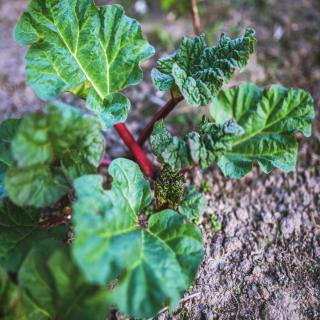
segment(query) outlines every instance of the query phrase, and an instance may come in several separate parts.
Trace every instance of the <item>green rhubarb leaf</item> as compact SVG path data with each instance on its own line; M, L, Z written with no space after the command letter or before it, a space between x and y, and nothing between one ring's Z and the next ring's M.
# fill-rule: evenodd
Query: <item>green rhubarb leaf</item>
M140 23L126 16L122 7L118 5L109 5L97 7L92 0L79 0L75 1L55 0L32 0L26 11L22 16L15 29L15 39L22 45L30 46L26 59L27 63L26 69L27 81L33 88L40 98L46 100L57 97L62 92L69 91L85 99L90 96L88 107L99 111L102 119L107 119L105 124L107 127L118 122L122 122L127 117L128 101L122 104L118 102L123 100L113 96L129 85L134 85L142 81L142 73L139 64L154 54L154 50L142 36ZM97 109L97 103L102 105Z
M212 105L211 110L212 116L218 123L222 123L227 119L234 118L244 129L245 133L239 136L230 136L228 142L232 147L219 157L218 164L225 175L235 178L240 178L251 171L253 164L257 163L265 173L271 172L273 168L278 168L285 172L293 171L296 164L298 145L293 133L300 132L309 137L311 134L311 123L314 116L314 111L313 100L309 93L303 90L287 89L275 84L269 89L264 90L250 83L247 83L236 87L222 91Z
M155 154L160 162L166 164L170 166L173 171L178 171L182 168L187 167L192 167L193 163L191 155L188 146L188 142L184 140L179 141L178 137L172 136L165 126L163 121L160 121L155 124L152 135L150 137L150 141L152 149Z
M104 286L112 280L116 280L116 285L112 292L113 300L118 306L121 311L134 317L143 318L154 316L162 307L169 305L172 309L176 306L184 290L189 286L195 275L203 256L203 251L200 231L196 226L187 223L183 217L176 212L168 210L152 215L148 222L148 227L141 223L140 216L151 201L151 190L148 182L144 177L137 164L125 159L117 159L109 166L109 173L113 179L112 189L105 191L102 186L103 180L102 176L84 176L75 180L75 187L77 195L77 201L74 206L75 238L73 245L73 255L88 281Z
M101 288L87 283L78 268L74 263L67 247L63 247L54 242L48 241L34 247L25 260L19 273L19 284L21 292L22 308L27 319L39 319L48 320L52 319L71 320L85 320L89 319L98 320L103 320L107 318L109 307L109 293L107 288Z
M109 168L109 173L113 178L113 185L112 189L108 191L104 191L102 187L103 180L101 176L95 175L81 177L75 180L74 185L78 200L75 205L75 213L73 216L75 223L75 231L74 254L77 261L84 272L88 280L94 283L103 284L112 279L114 275L113 264L114 257L110 254L110 247L113 233L119 233L119 238L115 245L120 245L119 240L126 231L130 235L130 231L134 231L137 227L137 220L140 213L151 201L151 191L149 183L145 179L137 164L125 159L118 159L113 161ZM133 254L132 258L128 257L128 261L123 256L121 264L128 263L133 259L134 262L136 258ZM122 246L124 250L128 248L130 241L129 236L128 241L123 240ZM113 210L113 202L115 203L118 210ZM120 257L123 252L119 251ZM91 247L95 247L94 251Z
M0 174L5 172L9 166L13 163L13 160L11 152L11 142L13 139L16 133L18 127L20 123L20 119L9 119L7 120L6 120L0 124Z
M4 179L5 173L11 165L13 163L13 159L11 151L11 143L16 133L18 127L21 121L17 119L10 119L5 121L0 124L0 200L8 195L7 194L4 184Z
M38 222L40 214L38 210L27 208L23 208L17 207L7 199L0 200L0 267L12 272L16 272L32 247L36 244L50 237L54 237L55 238L60 230L60 228L55 228L52 230L47 230L41 227ZM60 238L63 234L59 236Z
M61 103L57 103L48 107L48 114L38 112L29 114L23 119L11 144L12 154L15 162L6 173L5 182L6 189L13 202L21 206L27 206L43 207L54 203L70 189L70 180L83 174L95 173L104 153L104 138L101 132L101 124L95 117L86 115L76 109Z
M204 106L210 103L218 93L225 82L231 79L234 73L235 69L242 69L247 65L250 55L253 51L256 40L254 36L254 30L248 28L242 38L233 40L225 35L222 35L218 44L213 47L209 47L206 43L204 34L195 38L184 38L178 50L174 53L161 59L157 62L157 66L152 72L152 77L154 84L159 90L164 91L172 90L177 86L188 103L197 106Z
M206 199L203 194L197 191L195 187L190 187L185 190L182 201L179 207L179 211L182 215L186 216L188 220L193 221L199 218L204 212L207 208L208 204Z
M19 307L19 291L17 287L11 280L8 275L6 271L0 268L0 318L4 320L10 320L19 319L16 317Z
M163 121L159 121L156 125L150 138L151 145L154 152L160 162L167 164L174 170L179 170L183 168L192 168L195 164L199 164L203 168L209 167L213 162L217 160L219 155L224 153L230 148L230 144L228 141L228 136L233 135L242 135L243 129L232 119L227 121L222 125L217 125L204 119L196 131L188 133L184 139L180 140L176 137L172 136L165 127Z
M96 93L90 93L87 99L87 104L91 110L95 112L99 117L102 123L104 129L110 128L117 123L126 121L128 112L130 111L131 104L127 97L119 93L114 93L109 95L106 99L102 100L99 97Z
M220 155L230 148L228 141L228 137L233 136L240 136L243 132L243 128L232 119L226 121L220 125L210 122L207 120L203 120L198 129L197 133L192 133L188 135L188 144L191 155L194 163L199 163L202 168L206 168L213 164L212 163L216 161Z
M5 178L4 174L0 174L0 200L6 197L7 197L7 193L4 185L4 176Z
M58 201L69 190L68 183L63 173L60 169L50 169L50 165L43 165L39 166L29 166L26 168L21 168L14 166L9 169L5 178L5 187L11 200L16 204L20 206L24 206L45 207Z

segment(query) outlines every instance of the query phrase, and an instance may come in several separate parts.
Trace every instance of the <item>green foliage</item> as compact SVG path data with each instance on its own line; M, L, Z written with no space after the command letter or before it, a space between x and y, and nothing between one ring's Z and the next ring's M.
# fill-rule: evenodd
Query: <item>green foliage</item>
M165 165L155 183L155 195L157 207L162 209L165 208L169 208L175 210L177 210L182 199L184 191L184 177L179 171L175 171L170 168L170 166Z
M245 133L240 136L235 135L228 138L228 142L232 147L223 154L218 157L218 164L225 175L235 178L240 178L250 171L254 163L258 163L261 168L265 173L269 173L274 167L278 168L285 172L294 170L296 163L298 144L294 136L294 132L300 132L309 137L311 134L311 122L314 117L314 110L312 96L303 90L286 89L278 85L274 85L269 89L264 90L252 84L247 83L236 87L222 91L212 105L211 110L212 115L218 123L224 123L227 119L234 118L244 129Z
M11 142L15 135L16 131L16 129L19 125L21 120L17 119L8 119L0 124L0 174L3 174L13 162L13 159L10 150L11 146Z
M179 207L179 212L186 217L187 217L187 219L191 221L195 221L200 218L200 217L204 212L207 208L208 204L206 199L203 194L197 191L195 187L191 186L191 187L186 188L185 193L184 191L183 199Z
M191 132L181 141L176 137L172 137L161 121L156 125L150 140L154 152L160 161L168 164L176 170L186 167L190 167L195 163L199 163L202 168L206 168L214 162L218 164L225 175L240 179L250 171L254 163L258 163L264 172L268 173L275 167L287 172L292 171L296 164L298 145L294 136L294 132L302 132L306 137L311 135L311 122L314 117L313 101L310 95L302 90L286 89L277 85L265 90L251 84L244 84L238 87L222 91L212 105L211 112L216 124L205 120L195 132Z
M4 320L14 320L14 317L18 308L17 306L19 302L19 294L17 286L11 281L8 275L4 270L0 268L0 318Z
M212 214L210 218L210 219L212 226L213 230L216 232L220 231L221 229L221 224L218 219L216 215L214 214Z
M9 279L8 275L4 270L0 269L0 315L1 319L10 320L32 320L36 319L43 320L59 319L64 320L85 320L89 319L98 320L103 320L107 317L110 304L110 294L107 288L101 288L97 286L89 285L84 279L78 268L73 262L68 248L54 241L47 240L37 244L28 254L22 265L18 275L18 285L16 285Z
M98 286L88 285L79 269L73 262L70 254L68 248L60 246L56 243L47 241L36 247L32 250L24 262L19 273L19 286L22 293L21 299L22 303L21 310L27 319L41 319L48 320L52 319L71 320L85 320L90 319L97 320L101 320L105 319L108 313L109 303L109 293L107 288L99 288Z
M38 222L40 214L38 210L27 208L20 208L15 206L7 199L3 200L0 200L0 267L12 272L16 272L27 255L34 245L50 237L58 237L59 228L51 231L41 228Z
M151 136L150 139L151 146L154 153L157 157L160 162L167 164L174 170L177 171L184 167L188 167L192 166L192 160L189 155L187 143L186 141L179 141L178 137L173 137L170 133L166 128L163 121L160 121L156 123Z
M57 97L60 93L68 91L88 100L86 105L99 114L106 127L125 120L129 109L129 101L123 96L119 92L129 85L138 84L142 79L142 72L138 64L154 54L154 50L142 36L140 24L136 21L126 16L122 7L118 5L108 5L101 7L97 7L92 0L67 1L63 0L49 0L44 2L40 0L32 0L26 11L18 23L15 30L15 38L22 45L30 46L26 59L27 63L27 81L41 99L47 100Z
M139 216L151 201L151 189L137 165L129 160L119 159L113 161L109 169L109 173L113 179L112 189L105 191L102 187L102 176L84 176L74 181L78 200L74 206L75 240L73 249L74 257L88 280L92 283L104 286L112 280L118 279L116 287L112 291L113 299L121 311L136 317L150 317L155 315L162 306L169 305L171 309L176 306L183 292L190 284L202 259L203 253L201 235L196 226L189 224L176 211L166 210L152 215L148 222L148 227L144 228L139 225Z
M23 206L28 205L38 207L43 207L54 203L70 189L70 179L88 173L94 173L102 158L104 151L104 139L99 121L94 117L83 114L78 110L61 103L48 107L48 113L32 113L24 117L16 131L14 138L11 143L11 154L15 163L6 171L5 186L11 199L18 205Z
M12 154L10 150L11 146L11 141L14 137L16 130L19 125L20 121L19 119L8 119L0 124L0 200L8 195L5 189L4 182L5 173L10 166L13 162Z
M208 181L207 180L203 180L202 182L201 180L201 186L200 188L201 192L206 193L210 193L212 190L211 186L210 186Z
M157 62L157 66L152 72L152 78L155 85L159 90L164 91L172 90L177 86L188 103L197 106L204 106L210 103L218 93L224 83L230 79L236 69L245 67L253 50L256 41L253 29L248 29L243 37L238 39L233 40L225 35L222 35L218 44L213 47L209 47L206 43L204 35L194 38L184 38L178 50L169 56L162 58Z
M5 189L4 182L4 174L0 174L0 202L1 200L1 199L6 197L7 195L7 193Z
M316 273L318 268L314 265L311 265L310 267L309 265L308 272L314 274Z
M153 151L161 162L168 164L173 170L179 170L183 168L192 168L195 164L199 164L203 168L209 167L213 162L217 160L220 154L224 154L230 147L228 140L228 136L233 135L240 135L243 133L243 129L232 120L228 120L222 125L217 125L214 123L204 119L196 131L188 133L184 139L180 141L177 137L173 137L165 127L163 122L161 121L156 124L150 139L151 144Z

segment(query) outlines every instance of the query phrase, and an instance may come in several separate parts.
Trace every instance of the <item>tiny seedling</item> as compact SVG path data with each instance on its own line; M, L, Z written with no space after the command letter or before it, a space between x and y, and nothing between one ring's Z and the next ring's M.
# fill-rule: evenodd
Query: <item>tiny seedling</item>
M313 265L312 265L308 268L308 272L313 274L316 273L317 269L317 267Z
M142 36L140 23L126 15L120 5L97 6L92 0L32 0L16 26L14 36L20 45L29 47L26 59L26 80L39 98L48 102L48 108L28 114L19 119L7 119L0 126L0 306L5 318L15 319L104 320L113 306L131 317L144 318L153 317L164 307L174 310L183 294L192 284L204 255L202 236L199 227L194 223L206 209L207 202L194 186L186 186L183 172L196 166L204 169L217 165L226 177L242 178L257 164L265 174L276 168L288 172L295 169L298 148L295 133L300 132L309 138L314 114L313 99L302 89L287 89L277 84L265 89L249 83L229 88L224 87L237 71L246 67L256 43L255 31L248 28L240 38L232 39L223 33L215 46L208 46L205 34L183 38L176 51L158 60L151 74L155 88L172 94L169 102L152 118L137 141L124 124L132 105L122 90L140 82L143 76L140 63L154 55L154 49ZM167 130L165 117L183 101L193 106L195 113L204 107L210 110L200 123L183 137L175 137ZM114 126L131 153L132 160L118 158L109 163L104 147L110 142L104 131ZM66 91L84 100L91 115L56 100ZM148 139L159 162L158 168L150 159L143 146ZM106 166L112 180L98 174L100 165ZM222 228L213 214L211 221L215 230ZM49 213L61 207L61 217ZM211 191L204 186L203 191Z
M241 290L240 286L237 286L234 288L234 292L239 295L240 293L241 295Z
M201 192L205 193L209 193L213 190L212 189L208 181L206 180L205 180L201 182Z
M212 226L212 227L215 232L219 232L220 231L222 226L217 217L216 214L212 214L210 218L210 219Z

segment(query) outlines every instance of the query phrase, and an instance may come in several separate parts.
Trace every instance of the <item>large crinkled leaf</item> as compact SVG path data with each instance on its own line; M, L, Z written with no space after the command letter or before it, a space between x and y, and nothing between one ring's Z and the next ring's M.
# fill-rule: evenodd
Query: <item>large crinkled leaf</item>
M92 0L47 0L32 0L26 11L22 16L15 29L15 38L22 45L30 46L27 56L27 81L33 88L38 96L45 100L54 98L64 91L68 91L86 99L88 97L88 107L98 112L107 127L126 119L129 105L127 99L121 98L118 93L129 85L138 84L142 79L142 72L139 65L141 62L154 54L154 50L142 36L140 23L126 16L122 7L118 5L109 5L97 7Z
M67 247L60 246L54 242L48 241L39 245L32 250L27 257L24 262L19 273L19 285L21 292L21 304L22 314L29 320L38 319L49 320L53 319L66 320L106 320L109 308L109 293L107 288L101 288L87 283L78 268L74 263Z
M185 167L192 167L193 163L191 155L189 151L188 145L187 141L183 140L179 141L178 137L172 136L165 126L163 121L160 121L155 124L150 140L151 146L154 153L157 157L160 162L167 164L174 170L177 171Z
M38 223L40 212L34 209L17 207L11 203L8 199L0 200L0 267L4 268L9 271L14 272L18 270L23 260L34 245L50 237L56 237L59 228L55 228L52 230L43 229Z
M179 170L183 168L190 168L194 166L194 164L199 164L203 168L209 167L213 162L217 160L219 155L222 154L230 147L227 138L230 135L241 135L243 130L233 119L227 121L222 125L217 125L204 119L196 131L188 133L184 139L180 140L176 137L172 136L165 127L163 121L159 121L155 126L152 134L150 138L150 142L153 150L159 161L167 164L174 170Z
M235 118L239 125L243 127L245 132L243 135L229 137L229 142L232 147L227 151L223 155L219 156L218 163L224 174L236 178L240 178L248 173L256 162L261 168L265 173L269 173L275 167L287 172L294 170L296 164L298 145L294 136L294 132L301 132L307 137L311 135L311 122L314 117L314 109L312 97L308 93L303 90L288 89L275 85L268 89L264 90L250 83L247 83L236 87L222 91L212 105L211 112L215 120L219 123L223 123L226 119Z
M212 47L207 46L204 35L194 38L184 38L178 50L174 53L161 59L157 63L157 67L152 72L152 78L155 85L160 91L167 91L173 89L177 86L188 103L197 106L204 106L210 103L218 93L225 82L229 80L236 69L242 69L248 62L250 55L253 51L256 40L254 36L254 30L248 28L242 38L233 40L225 35L222 35L218 44Z
M95 173L104 153L104 138L101 132L101 124L95 117L86 115L76 109L64 104L57 103L48 107L48 113L32 113L24 117L11 144L12 154L15 162L6 173L5 182L6 189L12 201L21 206L28 205L38 207L47 206L55 202L70 189L70 180L83 174Z
M203 194L197 191L198 190L194 187L188 187L185 191L181 202L179 208L179 212L185 216L186 216L188 220L193 221L199 218L204 212L208 205L207 201Z
M76 179L75 186L78 200L74 206L75 238L73 245L73 253L76 260L88 280L93 283L97 283L104 286L111 281L117 279L115 288L112 293L114 302L122 312L138 318L153 317L163 306L168 305L172 308L176 306L183 292L188 286L195 275L203 255L201 235L197 227L186 222L183 217L174 211L168 210L155 214L149 219L149 227L143 228L140 224L140 216L151 201L151 190L148 182L144 177L137 164L125 159L117 159L110 165L109 172L113 179L112 189L105 191L102 187L102 176L86 176Z

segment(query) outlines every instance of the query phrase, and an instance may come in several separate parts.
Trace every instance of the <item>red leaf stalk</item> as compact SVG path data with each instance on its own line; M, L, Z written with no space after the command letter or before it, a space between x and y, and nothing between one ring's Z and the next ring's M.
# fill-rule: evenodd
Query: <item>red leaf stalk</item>
M115 125L115 128L122 139L126 145L132 153L140 166L146 177L147 177L152 180L153 176L153 167L142 148L136 141L124 123L120 123Z
M139 145L142 146L152 133L155 123L160 120L165 118L183 99L183 97L180 97L176 98L171 98L164 107L161 108L154 116L145 128L141 134L138 141Z

